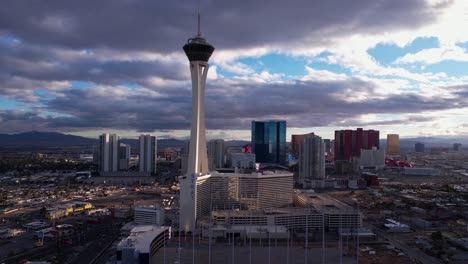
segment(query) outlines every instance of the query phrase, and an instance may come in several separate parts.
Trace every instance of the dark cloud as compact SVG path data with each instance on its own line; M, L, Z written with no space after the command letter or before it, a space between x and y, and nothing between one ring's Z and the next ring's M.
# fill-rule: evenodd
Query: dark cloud
M145 61L137 60L132 60L131 57L127 60L118 60L110 58L97 58L91 52L87 53L81 53L77 51L69 51L61 49L41 47L22 43L18 43L14 44L0 41L0 83L7 88L7 82L13 78L23 78L29 80L32 85L22 84L18 84L16 88L40 88L33 81L64 81L77 80L105 84L115 85L123 83L128 83L147 84L147 78L154 76L164 79L175 80L188 79L189 75L186 64L183 64L179 61L167 61L149 60ZM119 56L116 52L113 56Z
M0 95L23 101L38 101L42 104L32 111L0 111L0 131L44 130L73 131L101 128L118 129L136 129L142 131L188 129L190 124L191 96L187 64L173 53L182 52L181 47L195 32L197 1L134 1L130 0L100 1L85 0L81 1L50 0L46 1L26 1L4 0L0 9ZM336 0L320 1L300 0L291 2L277 1L222 1L206 0L201 2L203 32L218 50L271 46L286 51L297 46L306 47L327 43L335 38L355 34L370 34L402 29L412 29L436 20L436 15L447 6L430 7L424 0L396 0L390 1L362 0L348 1ZM405 113L447 109L456 104L460 107L467 105L463 100L438 98L427 99L414 94L354 102L345 100L347 91L360 92L373 95L375 84L357 79L324 82L302 81L286 83L260 84L252 81L234 78L209 81L207 89L207 127L214 129L249 129L251 119L286 118L290 127L324 126L369 113ZM82 89L70 89L69 81L93 82L93 87ZM145 88L128 88L117 86L123 83L137 84ZM144 52L158 53L161 58L144 58ZM49 90L42 94L37 89Z
M393 95L383 99L372 99L361 101L348 101L354 93L365 92L372 96L375 88L373 83L355 79L330 82L307 81L278 84L261 84L251 83L247 85L240 81L236 83L231 80L227 85L224 80L210 81L207 87L206 104L207 128L224 130L237 129L249 129L251 120L278 118L286 119L289 127L305 127L335 125L349 126L364 125L383 125L422 122L432 120L424 115L415 115L382 122L367 122L357 121L360 116L367 113L395 115L428 111L451 109L455 107L467 107L468 104L464 98L447 98L435 97L430 99L416 94ZM122 87L95 87L91 88L66 90L62 96L42 101L45 110L61 114L42 117L35 115L2 115L2 123L16 121L29 122L37 127L45 127L50 130L65 131L76 131L102 128L115 129L136 129L142 132L168 130L189 129L191 120L191 93L189 89L182 87L155 92L145 88L133 89ZM229 89L235 86L235 91Z
M91 0L77 1L50 0L46 1L26 1L8 0L2 2L0 13L0 30L16 36L26 42L58 45L75 49L85 49L102 48L148 50L166 52L179 50L183 41L194 34L196 30L197 1L130 1L126 0L112 1L95 1ZM401 28L414 28L435 20L438 12L446 6L440 5L431 8L425 0L395 0L391 1L357 0L351 1L335 0L321 1L299 0L291 2L278 1L224 1L202 0L199 8L203 12L202 29L213 43L220 48L234 48L286 43L295 43L302 40L309 43L322 42L329 38L352 33L375 33Z

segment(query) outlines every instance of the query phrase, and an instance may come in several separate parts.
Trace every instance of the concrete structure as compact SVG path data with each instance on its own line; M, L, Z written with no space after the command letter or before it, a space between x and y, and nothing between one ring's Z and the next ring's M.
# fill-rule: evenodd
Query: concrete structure
M209 140L207 147L208 155L209 162L210 160L209 167L210 171L212 171L216 169L214 168L223 168L225 164L225 155L224 144L224 140L220 139Z
M369 150L363 149L362 151L361 149L360 168L363 169L369 168L376 169L381 169L385 167L385 153L383 149L380 150L376 149Z
M223 210L244 209L254 210L271 208L286 207L292 204L293 198L293 174L288 172L280 171L276 172L268 171L248 174L236 173L223 173L213 172L212 174L200 176L193 182L195 201L193 208L196 219L206 216L213 210ZM180 227L185 230L195 223L185 223ZM178 179L185 184L186 184L189 177L185 176ZM181 196L183 195L181 188Z
M147 225L143 226L138 226L132 229L129 236L120 241L117 246L116 263L119 264L129 264L152 263L152 258L160 249L164 247L167 241L171 239L171 227L162 227Z
M220 225L212 227L211 229L203 229L203 237L209 237L211 232L211 238L225 238L234 237L242 239L263 240L271 239L280 240L287 240L290 232L288 230L285 226L278 226L258 225L238 226L234 225L229 227L225 225Z
M139 172L145 172L151 174L155 174L156 172L157 147L157 140L155 136L147 135L140 135L139 140L140 148L139 153Z
M256 156L256 163L275 163L283 165L287 165L286 152L286 121L280 120L270 120L268 121L252 121L251 137L252 151Z
M342 237L343 240L353 239L357 236L359 236L359 240L361 241L365 240L367 241L376 239L376 234L371 230L367 228L357 228L359 229L353 228L343 228L340 230L338 230L338 234Z
M198 189L203 187L204 178L210 178L209 174L205 126L205 106L204 102L205 92L205 85L209 67L208 61L215 48L204 39L200 31L200 18L199 16L198 33L195 38L190 38L183 48L189 60L189 64L192 82L192 119L187 169L185 176L179 177L180 187L180 228L186 231L194 231L197 215L205 213L206 207L202 210L197 210L200 204L206 202L198 197Z
M291 135L291 140L292 156L297 159L298 159L300 154L299 150L299 146L306 136L314 135L314 133L307 133L309 134Z
M296 207L288 207L257 210L236 210L212 211L212 222L214 225L230 227L259 225L264 226L283 226L289 229L298 229L321 230L324 228L327 230L339 230L340 228L360 228L362 225L362 214L355 209L330 197L325 195L296 190L295 197L295 203ZM205 219L202 224L209 222Z
M325 146L323 141L321 137L313 135L306 135L303 139L299 146L299 183L305 187L310 180L323 179L325 178Z
M125 145L127 144L120 143L119 150L119 170L128 170L130 165L131 148L130 145Z
M139 206L134 208L134 220L137 225L154 225L159 226L164 225L165 215L165 209L158 206Z
M351 130L347 130L335 131L334 149L335 161L340 160L350 161L354 158L359 158L361 155L361 149L373 149L374 147L378 149L380 148L379 131L375 130L363 130L362 128L358 128L355 131Z
M229 153L227 156L227 167L229 168L254 169L255 167L255 163L256 159L255 154L243 153Z
M453 150L456 151L460 151L462 147L462 144L460 143L457 143L453 144Z
M104 172L114 172L118 171L119 165L118 153L119 151L119 137L115 134L102 134L99 138L99 171Z
M399 155L399 135L397 134L387 134L387 155Z
M416 143L415 144L415 152L424 153L425 149L425 145L422 143L418 142Z

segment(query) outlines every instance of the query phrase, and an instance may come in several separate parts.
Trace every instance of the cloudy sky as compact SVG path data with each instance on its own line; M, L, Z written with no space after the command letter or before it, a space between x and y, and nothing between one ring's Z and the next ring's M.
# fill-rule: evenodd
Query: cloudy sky
M250 120L287 119L288 134L314 132L327 138L336 129L361 127L379 129L383 135L396 132L402 137L468 134L468 0L353 0L233 1L185 0L163 1L156 0L68 1L61 0L35 1L3 0L0 8L0 133L15 133L33 130L62 132L94 137L103 132L116 132L124 136L134 136L146 131L160 136L184 137L188 135L191 112L191 90L188 62L182 50L186 40L195 34L197 10L202 10L202 34L217 48L212 57L206 92L207 133L209 138L250 139Z

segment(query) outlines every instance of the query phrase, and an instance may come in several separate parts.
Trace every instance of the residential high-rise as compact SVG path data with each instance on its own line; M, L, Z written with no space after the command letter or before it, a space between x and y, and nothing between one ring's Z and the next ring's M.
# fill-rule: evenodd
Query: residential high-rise
M456 151L460 151L462 146L462 144L460 143L457 143L453 144L453 150Z
M252 121L251 139L252 145L252 153L256 154L256 159L257 163L273 163L285 165L286 163L286 121L272 120L268 121Z
M119 156L118 158L119 150L119 137L115 134L102 134L99 138L99 171L104 172L117 172L119 168Z
M388 134L387 137L387 155L399 155L399 135L397 134Z
M225 155L224 144L224 140L220 139L213 139L215 140L210 140L208 143L208 158L210 162L209 167L210 167L210 171L212 171L216 168L223 168L225 164Z
M119 170L127 170L129 169L130 161L131 150L131 146L126 144L120 143L119 150Z
M205 85L209 67L208 61L215 48L207 42L200 31L200 15L198 18L198 33L194 38L190 38L183 48L189 60L189 64L192 82L192 119L187 170L186 175L179 178L180 186L180 228L186 231L194 231L197 215L197 207L202 202L197 200L197 187L200 177L203 178L209 173L205 128L205 106L204 102L205 92Z
M425 145L423 143L417 142L415 145L415 152L418 152L423 153L425 150Z
M309 185L307 184L310 180L321 179L325 179L325 145L321 137L313 135L307 135L302 141L299 146L299 182L304 186Z
M297 159L299 158L299 146L305 137L306 136L310 135L314 135L314 133L309 133L307 134L292 135L291 137L291 140L292 156Z
M147 135L140 135L139 140L140 147L139 154L139 168L140 172L146 172L151 174L155 174L156 172L157 145L157 140L155 136Z
M380 148L380 144L379 131L375 130L363 130L361 127L356 130L345 130L335 131L334 149L335 161L340 160L344 160L349 161L353 158L359 158L361 154L361 149L365 149Z

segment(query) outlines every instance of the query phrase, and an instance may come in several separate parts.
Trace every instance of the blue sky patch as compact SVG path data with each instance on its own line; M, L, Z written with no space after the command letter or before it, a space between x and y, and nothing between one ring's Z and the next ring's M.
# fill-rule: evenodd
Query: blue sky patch
M252 68L255 72L259 73L263 71L267 71L273 74L278 74L278 73L291 76L298 76L306 75L306 71L304 66L306 65L306 59L301 57L293 57L282 54L272 53L256 58L243 58L237 61L244 64L245 64Z
M72 88L88 88L94 86L95 84L91 82L77 81L73 81L71 82L72 84Z
M455 77L460 77L467 76L468 74L468 62L459 61L447 60L435 64L429 65L426 66L425 71L427 72L431 72L436 73L443 72L447 73L447 75Z
M0 109L3 110L14 110L18 109L18 104L19 104L16 100L2 97L0 95Z
M420 37L415 39L412 43L402 48L394 44L383 44L379 43L373 48L368 50L367 52L382 65L389 65L396 60L396 59L409 53L416 53L422 50L431 48L435 48L439 47L439 42L436 37L422 38Z
M465 49L466 52L468 52L468 42L460 42L462 43L457 43L456 45Z

